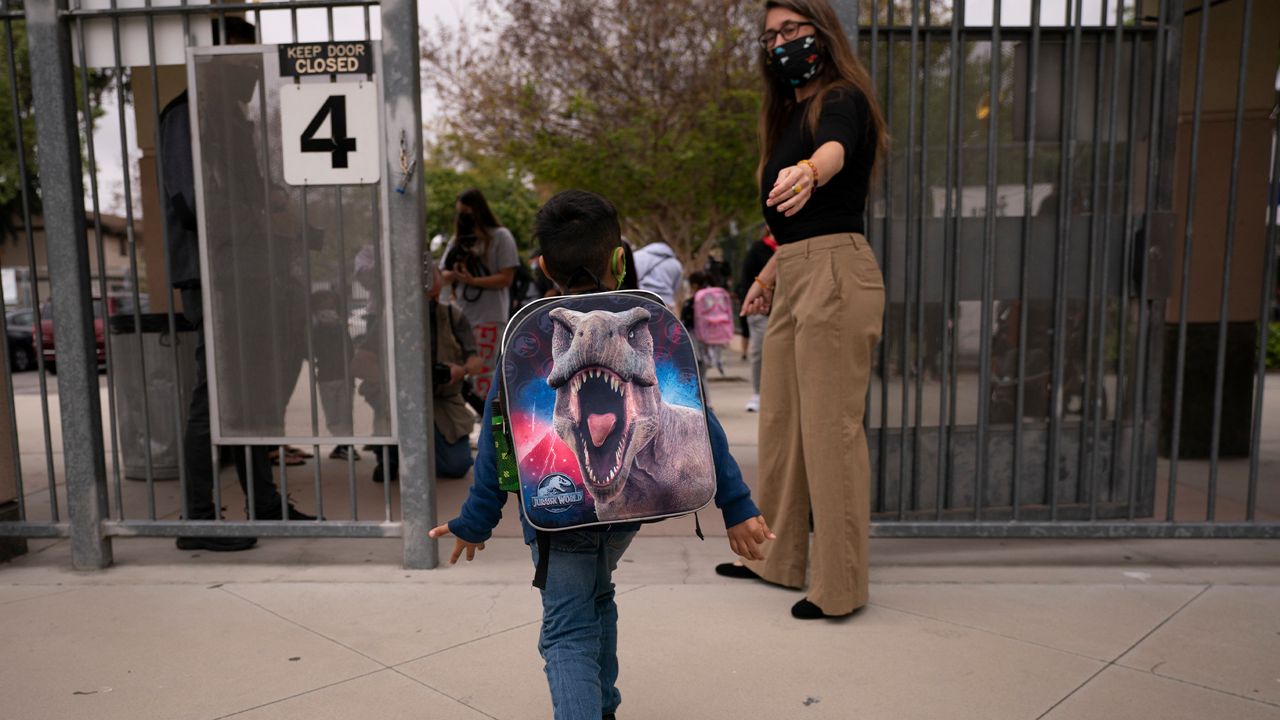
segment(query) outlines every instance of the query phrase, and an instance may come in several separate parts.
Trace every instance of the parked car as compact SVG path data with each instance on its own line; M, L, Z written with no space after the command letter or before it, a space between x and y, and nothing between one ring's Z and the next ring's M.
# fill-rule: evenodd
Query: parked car
M45 302L41 308L41 328L44 362L49 372L56 373L56 353L52 314L52 300ZM104 367L106 362L103 304L101 298L94 298L92 305L93 309L96 356L99 367ZM109 296L106 303L107 311L111 316L133 312L133 299L131 295ZM148 312L149 299L145 294L140 296L140 312Z
M5 321L9 355L9 367L14 372L22 372L37 366L34 335L34 312L30 309L13 309L6 312Z

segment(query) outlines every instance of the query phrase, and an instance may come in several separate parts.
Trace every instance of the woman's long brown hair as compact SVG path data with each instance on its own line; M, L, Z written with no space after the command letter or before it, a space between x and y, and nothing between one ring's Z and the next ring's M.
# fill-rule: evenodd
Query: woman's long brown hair
M472 209L476 233L480 242L479 254L482 258L487 257L493 234L493 230L504 227L496 218L482 192L476 188L470 188L457 195L456 202ZM454 238L458 237L459 233L457 216L455 214Z
M871 126L867 131L874 131L876 146L876 167L889 148L889 138L869 73L853 53L838 17L827 0L766 0L759 27L763 33L767 12L774 8L788 9L804 17L813 24L820 47L826 51L826 62L817 77L810 81L818 85L818 90L812 97L806 112L805 121L811 134L816 132L824 101L831 92L855 89L866 98ZM758 181L762 182L763 169L779 140L790 112L796 104L794 90L778 82L767 67L767 53L760 56L760 69L766 86L759 125L761 155L757 171Z

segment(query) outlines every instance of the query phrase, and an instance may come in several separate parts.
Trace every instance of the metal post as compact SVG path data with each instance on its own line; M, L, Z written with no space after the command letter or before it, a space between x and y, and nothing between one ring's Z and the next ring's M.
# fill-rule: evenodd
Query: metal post
M390 305L395 341L391 344L396 371L396 412L400 453L399 464L405 568L428 569L438 565L437 543L426 536L436 519L433 434L434 424L429 380L423 358L428 357L423 280L424 247L423 186L415 177L406 177L422 154L417 2L413 0L386 0L381 4L383 93L384 91L387 169L383 179L384 187L403 184L403 192L385 192L386 229L391 240L391 272Z
M86 245L81 162L69 30L59 22L58 11L66 9L66 0L30 4L27 8L28 41L37 127L50 280L58 338L59 395L72 549L72 565L77 569L102 569L112 563L112 547L101 526L107 510L107 488L93 324L88 252Z

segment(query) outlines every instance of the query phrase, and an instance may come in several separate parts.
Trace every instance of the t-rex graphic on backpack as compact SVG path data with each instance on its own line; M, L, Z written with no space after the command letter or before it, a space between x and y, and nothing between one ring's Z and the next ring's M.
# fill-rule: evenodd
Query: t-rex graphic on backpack
M655 372L653 339L649 329L650 311L636 307L623 312L593 311L584 313L558 307L548 314L555 324L552 342L553 365L546 382L557 391L553 422L556 433L574 451L581 468L585 487L594 500L597 517L603 521L645 517L700 497L706 500L706 481L715 482L709 454L689 447L688 438L706 434L706 420L699 410L664 402Z

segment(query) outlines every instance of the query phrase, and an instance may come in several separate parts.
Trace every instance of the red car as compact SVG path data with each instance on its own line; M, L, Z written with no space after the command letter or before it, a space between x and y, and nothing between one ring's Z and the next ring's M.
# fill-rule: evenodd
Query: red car
M52 373L56 373L56 352L52 313L52 301L46 301L41 307L41 332L45 367ZM94 298L92 305L93 309L96 356L99 366L105 366L106 357L103 310L103 301L99 298ZM112 296L107 298L107 308L110 316L132 312L133 300L131 296ZM146 295L141 295L142 312L146 311L148 303Z

